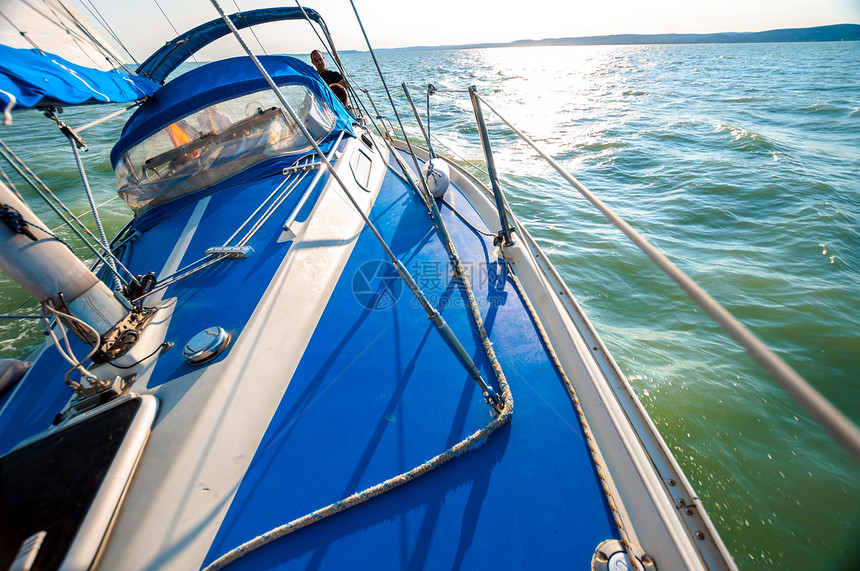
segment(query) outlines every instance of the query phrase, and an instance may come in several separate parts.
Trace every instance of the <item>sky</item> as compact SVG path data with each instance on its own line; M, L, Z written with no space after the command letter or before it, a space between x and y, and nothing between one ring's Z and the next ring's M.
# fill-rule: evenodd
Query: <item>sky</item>
M417 46L443 45L616 34L741 32L847 23L860 23L860 0L436 0L420 3L407 0L353 0L374 49ZM136 58L142 59L175 35L170 24L181 33L218 15L209 0L70 0L80 13L92 21L93 15L84 7L92 3L116 31ZM349 0L305 0L301 3L320 12L328 25L338 50L367 49ZM301 25L287 36L276 24L260 28L258 35L264 47L271 52L304 53L315 40ZM295 5L293 0L218 0L226 12L279 5ZM226 48L215 46L208 51L209 56L223 56ZM253 37L247 41L256 47Z

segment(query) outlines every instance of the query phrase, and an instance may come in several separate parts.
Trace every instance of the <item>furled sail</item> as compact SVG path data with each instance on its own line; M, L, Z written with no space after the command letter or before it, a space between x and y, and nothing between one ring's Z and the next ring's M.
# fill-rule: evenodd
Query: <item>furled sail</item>
M10 111L15 107L42 107L52 105L66 105L125 102L139 100L155 92L159 86L154 82L126 71L124 61L65 0L0 0L0 104L6 125L11 121Z

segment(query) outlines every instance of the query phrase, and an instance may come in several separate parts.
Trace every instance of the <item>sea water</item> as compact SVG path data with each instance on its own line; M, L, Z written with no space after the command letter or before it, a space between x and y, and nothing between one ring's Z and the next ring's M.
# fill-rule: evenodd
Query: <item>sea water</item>
M529 136L678 265L856 423L860 418L860 42L834 43L500 48L473 50L380 51L377 55L393 97L403 103L402 83L407 83L422 117L427 120L426 85L439 89L429 100L429 128L435 150L465 166L485 164L466 89L471 84L498 111ZM860 466L623 235L485 108L501 185L513 209L552 260L591 319L699 495L700 500L741 569L860 569ZM35 112L22 112L0 136L78 214L87 207L67 143L52 123ZM116 196L107 154L125 119L119 117L83 133L92 148L82 156L109 236L128 220L128 211ZM39 324L1 320L0 357L24 358L42 338ZM343 58L354 84L367 89L382 113L397 125L367 53L348 53ZM0 313L36 312L26 295L0 274ZM4 162L1 166L49 226L60 224ZM72 125L82 125L115 109L95 107L67 110L61 117ZM421 137L410 112L400 113L410 137ZM88 256L66 229L57 230L82 257Z

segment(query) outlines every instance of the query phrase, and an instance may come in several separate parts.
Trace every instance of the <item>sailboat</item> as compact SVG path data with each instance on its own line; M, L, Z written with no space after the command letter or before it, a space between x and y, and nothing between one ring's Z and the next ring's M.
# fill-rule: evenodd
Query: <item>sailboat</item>
M0 72L0 102L11 119L14 108L38 107L57 122L74 150L81 146L80 134L59 119L59 106L124 101L137 103L110 155L119 195L130 208L130 222L113 240L96 237L96 266L85 267L10 187L0 182L0 265L40 303L47 339L29 361L5 363L0 410L0 569L416 569L420 568L735 569L735 565L691 485L569 289L508 205L498 184L480 94L468 89L486 156L488 187L457 164L396 131L351 85L344 103L307 63L289 55L255 55L242 38L242 30L263 23L314 26L330 59L347 75L321 14L303 6L244 11L214 19L183 33L131 71L63 0L2 4L3 17L31 45L6 45ZM24 16L35 7L79 44L95 45L101 67L62 58L29 32ZM233 35L248 54L176 72L183 62L217 38Z

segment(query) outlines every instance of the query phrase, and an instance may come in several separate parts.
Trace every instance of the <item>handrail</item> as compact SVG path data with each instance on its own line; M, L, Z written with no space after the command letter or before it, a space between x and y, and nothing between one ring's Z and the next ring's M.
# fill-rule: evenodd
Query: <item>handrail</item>
M428 317L454 354L473 379L480 387L487 403L492 405L498 414L504 405L492 387L487 384L474 362L439 312L431 304L412 276L390 248L379 231L361 207L319 146L302 122L271 77L247 45L230 19L223 10L217 0L210 0L236 39L279 100L284 110L288 113L324 164L327 171L364 223L365 227L369 230L382 248L396 270L425 311Z
M512 246L514 243L511 237L511 229L508 224L506 207L507 203L502 190L499 184L492 151L488 133L480 104L481 99L475 86L470 86L468 90L473 107L486 160L489 177L501 225L500 235L503 239L504 246Z
M766 370L782 387L790 395L860 463L860 429L845 415L806 381L694 281L682 271L662 253L539 147L526 135L514 126L475 91L474 96L482 102L525 142L535 150L564 178L646 254L660 269L670 277Z
M432 146L428 131L426 130L412 99L409 89L406 83L402 83L401 85L407 100L427 145L430 159L435 158L436 154L433 149Z

